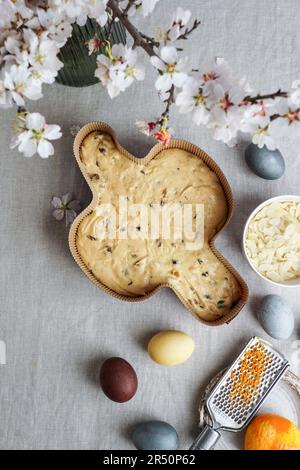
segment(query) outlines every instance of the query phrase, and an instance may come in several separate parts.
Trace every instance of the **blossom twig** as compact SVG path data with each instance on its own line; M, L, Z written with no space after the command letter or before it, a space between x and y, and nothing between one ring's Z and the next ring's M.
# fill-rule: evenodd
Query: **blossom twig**
M166 117L170 116L169 115L171 105L175 102L175 87L173 84L168 93L169 93L168 97L165 101L166 105L165 111L162 113L161 118Z
M109 0L107 5L111 10L116 18L120 20L128 32L132 37L134 41L134 47L142 47L149 56L153 56L157 55L154 49L153 44L151 44L147 41L133 24L128 18L127 12L125 13L118 5L117 0Z
M189 29L187 28L185 32L179 36L178 36L177 40L187 40L190 34L196 30L201 23L202 22L196 19L193 24L191 28Z
M109 41L110 39L111 34L112 32L112 28L115 22L115 17L113 14L111 18L109 21L108 30L107 28L106 36L106 40Z
M128 0L128 2L126 6L122 11L123 11L124 15L128 15L128 13L131 7L134 6L135 1L133 0Z
M248 96L244 98L244 102L250 103L254 104L260 102L264 100L269 100L267 99L273 100L280 97L285 98L289 97L287 92L280 91L282 90L280 88L278 91L273 93L262 95L259 94L253 97L249 96Z
M188 57L181 54L182 48L178 46L178 41L188 39L201 23L198 19L192 20L192 11L179 6L174 11L166 28L160 29L157 35L147 34L136 27L131 18L136 14L141 14L145 17L152 13L159 0L129 0L122 2L118 0L70 0L63 2L53 1L45 2L1 0L0 38L0 108L27 107L26 100L38 100L43 96L42 85L53 83L59 71L64 65L59 59L59 52L71 35L74 23L83 26L88 18L94 19L103 29L106 37L103 41L96 35L86 43L90 54L97 53L95 75L106 89L111 98L115 98L135 82L145 80L145 69L139 58L138 49L142 49L150 59L157 72L155 87L166 108L157 120L137 121L140 130L167 145L173 132L169 127L171 105L175 104L179 113L187 114L196 125L203 125L212 130L214 138L232 146L237 144L239 132L249 135L253 143L261 147L265 145L271 150L277 148L280 142L278 127L290 135L293 131L299 135L300 117L300 80L295 81L289 90L263 94L250 91L246 80L237 78L223 59L219 58L205 70L193 66ZM46 124L45 118L38 113L28 113L22 109L18 112L17 135L15 145L26 157L38 152L43 158L54 153L51 141L60 137L61 133L59 126ZM133 40L133 45L114 44L110 43L113 24L119 20Z
M157 47L157 49L160 45L160 43L153 38L141 32L142 33L140 33L143 39L144 39L150 44L154 47Z

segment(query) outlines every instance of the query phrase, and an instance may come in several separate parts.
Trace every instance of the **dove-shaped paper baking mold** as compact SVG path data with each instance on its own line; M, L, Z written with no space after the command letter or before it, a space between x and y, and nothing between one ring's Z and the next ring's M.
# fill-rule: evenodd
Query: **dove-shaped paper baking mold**
M75 137L74 153L81 171L93 194L92 202L73 222L69 236L69 245L74 258L85 274L101 289L119 299L134 302L146 300L164 286L170 288L199 321L209 325L218 325L230 322L242 309L248 298L248 287L239 274L217 250L214 245L215 238L229 222L234 208L233 193L224 175L213 159L195 145L182 140L172 140L167 147L160 144L155 145L145 158L136 158L121 146L113 129L103 122L93 122L84 126ZM191 234L182 234L166 237L161 228L153 232L152 220L169 221L174 227L182 208L181 220L185 220L183 212L187 206L192 208L192 218L196 219L199 214L194 215L195 208L202 208L202 245L191 244ZM165 208L174 209L166 218ZM145 217L149 226L145 227ZM193 233L197 236L196 228Z

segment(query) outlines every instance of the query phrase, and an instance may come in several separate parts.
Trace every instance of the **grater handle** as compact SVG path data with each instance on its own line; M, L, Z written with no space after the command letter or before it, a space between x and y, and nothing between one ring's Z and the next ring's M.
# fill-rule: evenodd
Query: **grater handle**
M221 436L219 432L215 430L210 426L206 425L202 430L190 448L190 450L211 450L215 445Z

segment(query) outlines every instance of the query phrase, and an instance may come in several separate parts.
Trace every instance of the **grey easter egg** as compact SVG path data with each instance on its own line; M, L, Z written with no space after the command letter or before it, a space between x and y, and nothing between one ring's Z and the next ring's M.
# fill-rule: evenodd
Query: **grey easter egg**
M272 337L279 340L285 340L289 338L293 333L294 327L295 322L293 313L289 305L281 296L275 295L268 295L263 298L258 314L258 318L262 326L267 333Z
M133 443L138 450L177 450L179 444L179 440L178 435L176 431L172 426L165 422L161 421L150 421L139 424L135 429L132 436Z
M264 147L261 149L257 146L251 143L247 148L245 154L246 163L253 172L258 176L264 179L269 180L275 180L280 178L284 174L285 170L285 162L283 157L279 150L271 151Z

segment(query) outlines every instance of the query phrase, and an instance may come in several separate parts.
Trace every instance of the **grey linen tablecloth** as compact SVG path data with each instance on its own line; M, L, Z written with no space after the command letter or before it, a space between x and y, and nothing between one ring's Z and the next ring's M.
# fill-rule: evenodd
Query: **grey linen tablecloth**
M199 394L210 378L228 363L244 341L255 334L266 337L255 316L261 296L271 293L281 294L290 302L297 317L294 338L285 342L274 342L291 360L295 355L300 326L299 303L299 289L292 290L276 288L261 280L251 270L241 252L241 239L244 224L249 213L263 200L279 194L299 194L300 141L283 140L282 148L287 164L286 175L278 182L269 182L259 179L248 170L243 157L245 145L230 149L212 139L210 132L191 124L189 119L174 112L172 124L176 131L176 137L192 141L210 154L222 168L232 186L236 201L236 212L230 225L216 243L222 252L241 273L249 284L251 291L249 303L230 325L214 328L202 326L185 309L171 291L163 290L146 302L135 304L123 303L98 290L84 275L74 262L69 253L66 228L51 217L50 197L71 191L75 197L88 204L89 192L72 154L72 137L69 127L93 120L105 121L115 128L123 145L136 155L144 156L153 144L135 130L135 120L158 116L161 106L153 89L155 73L148 65L146 82L136 84L114 101L97 85L83 89L74 89L57 85L46 87L44 99L30 105L30 109L42 112L50 123L60 123L65 135L57 143L55 156L46 160L35 157L28 159L9 149L13 110L0 111L1 155L1 179L0 190L1 212L1 263L0 267L1 293L0 340L5 341L7 349L7 365L0 365L0 449L133 449L129 434L136 423L150 419L164 420L175 426L179 434L181 448L187 448L197 432L197 410ZM239 76L246 75L251 83L262 91L273 91L290 86L293 80L300 79L299 30L300 4L298 0L189 0L183 1L161 0L151 18L137 21L150 32L165 24L175 6L190 8L202 21L202 25L189 41L183 43L195 67L217 56L225 57ZM126 404L116 404L107 399L98 386L97 375L102 359L113 355L124 357L135 367L139 378L139 389L134 399ZM152 363L146 352L147 341L152 333L163 329L180 329L192 335L196 343L195 352L187 363L173 368L165 368ZM294 361L293 369L299 372L299 365Z

